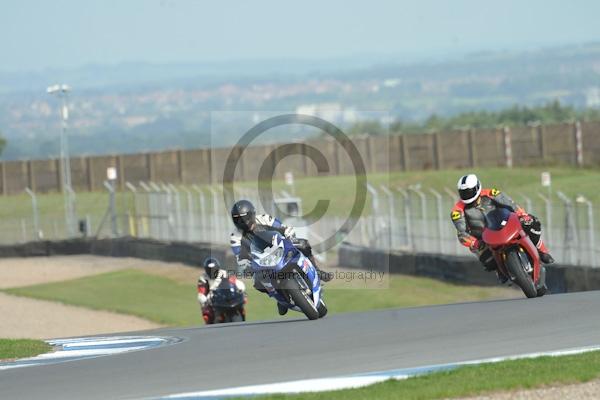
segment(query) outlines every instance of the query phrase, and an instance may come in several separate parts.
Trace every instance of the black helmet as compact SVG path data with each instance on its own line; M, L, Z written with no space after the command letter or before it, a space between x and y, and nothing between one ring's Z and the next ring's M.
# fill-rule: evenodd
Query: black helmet
M253 205L250 201L246 200L240 200L234 204L231 210L231 214L233 222L236 227L243 232L247 232L251 230L254 226L256 221L256 211Z
M218 272L221 267L219 262L216 258L210 257L205 260L203 264L205 272L209 277L211 279L216 279Z

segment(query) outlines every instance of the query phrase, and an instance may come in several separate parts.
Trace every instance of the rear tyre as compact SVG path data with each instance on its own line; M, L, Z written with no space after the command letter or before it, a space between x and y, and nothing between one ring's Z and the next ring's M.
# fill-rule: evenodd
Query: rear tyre
M506 266L510 273L511 277L515 278L514 280L528 298L532 298L537 297L538 293L532 279L524 269L528 266L523 264L523 258L519 257L518 250L516 249L511 249L507 254L506 261Z
M319 312L315 306L313 301L310 295L308 294L306 289L307 285L301 285L297 280L303 279L301 275L295 273L293 278L287 281L288 288L287 291L294 304L299 307L309 320L315 320L319 318Z

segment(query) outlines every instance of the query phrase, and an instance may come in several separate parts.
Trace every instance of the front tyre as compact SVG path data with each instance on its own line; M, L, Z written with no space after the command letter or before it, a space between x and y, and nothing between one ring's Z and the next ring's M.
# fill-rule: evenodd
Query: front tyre
M302 276L297 273L293 273L293 278L288 281L288 293L293 303L298 307L299 307L309 320L315 320L320 317L319 312L312 299L312 295L307 285Z
M242 322L244 321L244 317L242 315L237 312L231 316L230 321L233 322Z
M507 252L505 263L508 270L511 276L511 278L514 277L514 282L521 288L525 295L529 298L537 297L538 293L534 284L533 280L525 270L531 267L530 265L523 265L530 262L527 257L520 257L518 253L522 249L512 249Z
M326 306L322 299L321 299L318 305L317 309L319 313L319 318L322 318L326 315L328 311Z

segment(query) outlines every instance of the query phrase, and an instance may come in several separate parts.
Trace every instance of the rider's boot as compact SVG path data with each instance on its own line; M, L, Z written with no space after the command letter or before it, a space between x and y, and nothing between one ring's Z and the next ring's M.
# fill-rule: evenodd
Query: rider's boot
M278 301L277 304L279 315L284 315L288 312L288 308L280 303Z
M541 262L545 264L550 264L554 263L555 260L553 258L550 254L548 249L543 242L541 238L536 247L537 247Z
M321 281L326 282L330 282L333 278L333 273L327 272L324 271L319 268L314 257L314 255L310 255L312 256L308 257L311 262L315 268L319 277Z

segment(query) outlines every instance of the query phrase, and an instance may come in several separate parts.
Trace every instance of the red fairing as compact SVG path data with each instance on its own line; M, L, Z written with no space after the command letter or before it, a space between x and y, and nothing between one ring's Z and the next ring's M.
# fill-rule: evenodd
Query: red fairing
M540 274L540 260L537 248L523 229L520 222L518 213L512 213L503 229L496 231L485 229L482 234L483 241L491 247L495 258L498 265L505 269L504 262L499 251L504 247L517 244L528 253L533 263L533 280L536 285L538 283Z

